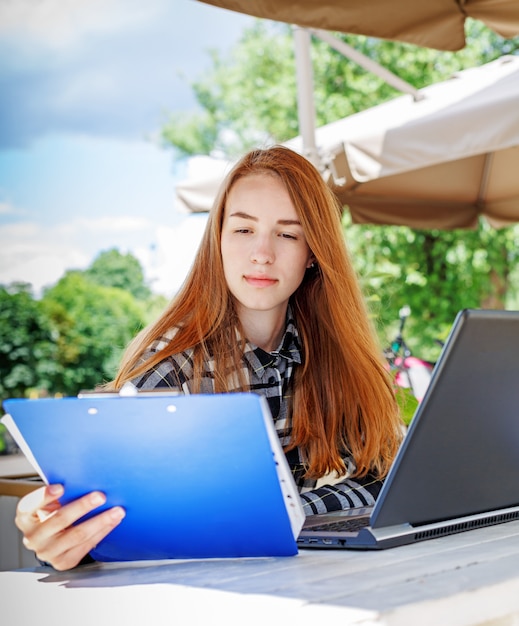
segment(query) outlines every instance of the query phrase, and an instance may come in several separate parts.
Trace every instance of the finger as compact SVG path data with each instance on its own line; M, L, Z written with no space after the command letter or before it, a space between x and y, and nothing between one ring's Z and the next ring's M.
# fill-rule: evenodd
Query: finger
M63 494L64 490L62 485L49 485L33 491L22 498L19 502L16 510L15 521L16 526L24 533L32 531L34 527L41 519L43 512L50 513L62 507L58 499Z
M113 507L80 524L68 528L52 541L42 547L37 551L37 555L41 560L51 563L56 570L65 570L74 567L90 552L121 522L125 515L123 507Z
M22 531L24 535L24 545L37 554L38 558L42 558L40 555L49 551L55 543L58 554L63 551L60 547L61 537L65 530L77 522L83 517L105 503L106 497L100 492L92 492L65 505L59 507L52 511L52 515L47 514L49 508L53 506L52 502L47 504L47 512L45 507L41 509L31 510L32 503L29 507L29 512L20 512L16 519L17 525ZM45 497L39 502L46 502Z
M38 488L21 498L17 508L20 513L32 513L39 509L44 508L56 502L64 493L64 489L62 485L54 484Z
M63 531L77 522L83 517L105 503L107 499L103 493L95 491L52 510L52 503L31 513L30 519L21 515L20 526L24 533L26 540L26 546L35 551L44 547L55 540Z

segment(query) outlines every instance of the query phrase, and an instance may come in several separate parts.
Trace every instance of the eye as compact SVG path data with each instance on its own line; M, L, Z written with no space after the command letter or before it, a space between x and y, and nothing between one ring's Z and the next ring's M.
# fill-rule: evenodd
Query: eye
M234 229L234 232L238 234L247 234L251 232L251 229L246 227L241 227L243 228L238 228Z
M281 233L280 236L285 239L294 240L298 240L298 238L296 235L289 233Z

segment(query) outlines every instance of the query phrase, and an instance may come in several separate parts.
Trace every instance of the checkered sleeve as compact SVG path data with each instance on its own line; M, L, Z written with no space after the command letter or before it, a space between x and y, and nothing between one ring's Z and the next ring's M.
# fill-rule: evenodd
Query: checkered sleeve
M167 390L187 395L193 392L194 372L193 349L190 349L167 357L141 375L133 379L132 382L140 391ZM204 364L204 369L199 381L199 393L214 393L214 359L208 359ZM156 351L152 347L143 357L144 362Z
M334 472L317 480L305 478L305 468L299 459L300 451L296 449L287 453L287 458L299 492L305 514L309 515L366 506L372 506L378 496L383 482L371 473L361 478L352 476L355 472L356 466L352 457L348 455L344 456L346 471L340 478Z
M149 391L157 389L165 390L166 389L181 393L189 393L189 384L193 377L193 369L192 350L188 350L183 352L167 357L141 375L133 379L132 382L137 388L143 391ZM173 329L163 336L154 341L142 356L141 362L145 363L152 356L166 347L177 330Z
M303 491L300 494L305 515L310 515L358 507L369 506L373 505L380 491L383 481L369 474L361 478L347 478L333 484L327 484Z
M169 358L162 361L150 369L140 376L132 380L132 383L139 389L143 391L149 391L157 389L165 390L166 389L177 392L182 392L183 390L178 368L175 359Z

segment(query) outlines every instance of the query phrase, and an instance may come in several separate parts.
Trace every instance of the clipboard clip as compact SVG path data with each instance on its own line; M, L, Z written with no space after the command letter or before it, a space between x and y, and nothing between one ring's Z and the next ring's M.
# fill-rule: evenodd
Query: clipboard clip
M129 398L127 397L158 396L175 396L184 395L179 392L172 389L168 390L161 389L144 391L140 390L131 382L127 381L118 392L97 390L91 391L86 390L79 393L77 397L80 398L91 398L122 397Z

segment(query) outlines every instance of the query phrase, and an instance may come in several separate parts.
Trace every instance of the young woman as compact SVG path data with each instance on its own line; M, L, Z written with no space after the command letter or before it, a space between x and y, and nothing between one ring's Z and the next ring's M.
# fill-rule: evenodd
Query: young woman
M140 333L129 346L116 379L108 387L116 390L129 381L142 390L169 388L188 394L248 391L265 395L307 514L373 504L400 442L400 421L393 391L345 245L340 221L341 209L317 170L303 157L282 146L249 152L230 172L213 207L195 262L183 286L159 320ZM62 507L57 500L63 491L61 486L50 486L21 500L15 521L24 535L25 545L59 570L75 566L125 515L118 506L77 525L72 524L105 501L98 491Z

